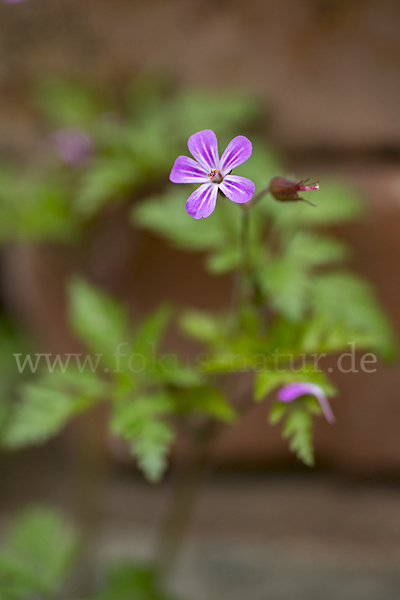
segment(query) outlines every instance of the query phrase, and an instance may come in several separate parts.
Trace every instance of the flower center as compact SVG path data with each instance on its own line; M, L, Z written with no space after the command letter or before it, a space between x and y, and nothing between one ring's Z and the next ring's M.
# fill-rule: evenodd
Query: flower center
M218 168L212 168L208 174L207 172L208 177L215 183L221 183L223 180L223 178Z

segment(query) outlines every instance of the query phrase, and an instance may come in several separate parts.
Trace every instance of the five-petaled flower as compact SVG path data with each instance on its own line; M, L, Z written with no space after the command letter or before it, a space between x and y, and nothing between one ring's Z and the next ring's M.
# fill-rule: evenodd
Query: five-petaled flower
M333 414L328 400L324 391L319 385L307 382L295 382L287 385L280 389L277 395L278 400L285 402L290 402L304 395L312 395L316 397L321 407L323 413L329 423L334 423L336 419Z
M311 183L307 184L308 179L297 182L283 177L274 177L270 182L269 187L269 191L274 198L279 201L302 201L314 206L312 203L298 195L299 191L319 190L319 186L318 182Z
M202 184L189 196L186 206L187 213L197 219L209 216L214 210L219 190L229 199L237 203L244 203L250 200L254 193L255 187L253 182L247 178L231 174L231 171L249 158L252 152L252 144L245 136L237 136L230 142L222 155L221 160L219 156L217 138L213 130L203 130L192 135L188 141L188 147L195 160L186 156L179 156L176 160L170 175L170 180L175 183L198 183Z

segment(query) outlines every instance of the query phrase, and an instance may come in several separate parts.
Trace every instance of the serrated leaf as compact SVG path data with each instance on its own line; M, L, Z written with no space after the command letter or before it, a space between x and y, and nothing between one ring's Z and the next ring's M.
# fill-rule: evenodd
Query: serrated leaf
M312 301L314 309L314 315L307 327L302 344L305 351L317 348L333 351L346 348L350 342L354 342L358 348L375 350L387 358L393 357L395 353L395 341L391 326L376 300L369 284L358 277L349 273L339 271L321 275L314 284Z
M20 398L8 417L4 433L2 437L2 443L9 448L18 448L30 444L41 444L60 432L70 419L88 409L96 402L103 400L107 392L107 385L93 373L85 372L80 373L70 368L65 373L57 371L43 375L36 382L25 384L20 387Z
M75 332L93 353L104 355L104 360L109 362L111 366L115 369L115 360L113 356L117 351L118 346L126 340L128 333L128 319L125 311L119 303L82 279L74 279L69 285L70 301L69 313L71 324Z
M173 411L171 401L167 394L161 392L156 394L146 396L141 398L121 400L114 405L110 426L113 432L121 437L131 445L133 455L137 458L139 466L150 481L159 481L166 467L167 454L174 437L171 427L163 418Z
M286 420L282 435L290 440L289 444L290 448L306 465L311 466L314 464L314 457L312 441L312 420L310 415L305 411L299 408L290 409L290 413Z
M343 260L347 255L347 249L345 245L332 238L320 236L300 231L291 236L280 256L271 261L258 271L258 277L261 288L268 297L273 307L287 319L297 322L303 317L310 305L312 286L316 277L315 269L320 266Z
M272 426L273 425L277 424L282 418L288 410L288 406L284 403L279 401L276 401L272 406L270 411L269 418L269 422Z

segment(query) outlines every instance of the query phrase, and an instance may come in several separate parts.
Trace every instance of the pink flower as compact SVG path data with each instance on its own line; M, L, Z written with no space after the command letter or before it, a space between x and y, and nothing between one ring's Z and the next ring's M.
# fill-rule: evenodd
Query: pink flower
M298 192L301 191L318 190L319 188L318 182L311 183L307 185L308 179L297 182L281 177L275 177L270 181L269 190L271 194L276 200L283 201L303 201L314 206L311 202L303 198L299 197Z
M22 1L24 0L3 0L3 2L8 3L17 3Z
M175 183L198 183L202 184L189 196L186 206L187 213L197 219L209 216L215 208L218 190L235 203L244 203L250 200L254 193L255 187L251 180L237 175L231 175L231 171L249 158L252 152L252 144L245 136L237 136L230 142L222 155L221 160L219 156L217 138L214 132L210 130L203 130L192 135L188 141L188 147L195 160L185 156L179 156L176 160L170 175L170 180Z
M304 382L295 382L287 385L280 389L277 395L278 400L285 402L290 402L303 395L312 395L316 397L328 422L334 423L336 419L333 414L328 400L322 388L316 384Z
M56 144L58 152L63 162L76 167L85 166L93 156L94 152L94 144L91 136L82 130L73 128L64 128L53 133L49 138Z

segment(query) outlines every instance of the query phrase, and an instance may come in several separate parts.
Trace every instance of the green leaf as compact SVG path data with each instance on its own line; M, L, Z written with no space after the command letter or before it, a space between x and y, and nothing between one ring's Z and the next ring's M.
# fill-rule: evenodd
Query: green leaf
M40 444L57 434L71 419L105 398L108 390L107 385L95 374L88 371L80 373L70 368L64 373L60 371L45 374L36 381L32 383L25 384L20 387L20 397L18 402L8 418L2 439L2 443L6 446L15 449L30 444Z
M386 317L377 302L369 284L355 275L342 271L321 275L316 281L313 288L313 299L314 315L308 324L302 344L305 351L317 349L333 351L346 348L350 342L355 342L357 348L374 350L386 358L392 358L395 354L396 345L392 329Z
M207 270L211 273L216 275L225 273L237 269L240 265L242 260L240 251L238 247L236 248L228 246L228 247L222 249L209 256L206 261Z
M288 260L292 261L298 265L304 265L310 268L342 261L348 257L348 247L343 243L331 237L300 231L291 236L287 245L285 253Z
M119 303L82 279L75 278L69 285L70 301L69 313L71 324L75 332L93 353L103 355L104 360L114 368L116 359L112 357L117 351L118 346L126 341L129 326L126 312Z
M220 390L206 386L199 386L197 387L192 387L188 389L174 392L172 396L172 402L174 403L175 411L179 414L188 414L197 413L204 414L226 423L232 423L236 421L237 417L236 411L232 408L224 395Z
M150 568L142 566L127 563L121 564L113 568L109 576L104 593L91 600L172 600L171 596L167 596L159 589L156 577L154 573Z
M288 410L288 406L284 403L280 401L276 401L272 406L270 411L269 418L269 424L274 425L278 423L286 413Z
M171 308L165 305L159 308L154 312L143 320L136 332L134 346L136 352L141 353L146 356L150 355L155 348L157 347L165 332L171 318Z
M106 202L119 200L123 196L130 192L140 181L140 176L137 168L132 160L126 156L116 156L112 157L101 157L96 159L84 175L76 198L75 209L77 213L86 217L92 217Z
M24 600L28 597L38 596L47 598L53 598L55 594L59 594L65 579L69 573L77 551L77 537L69 525L55 512L47 508L33 507L24 511L14 523L3 547L0 551L0 585L2 593L9 594L12 600Z
M20 240L41 241L69 241L79 232L79 223L72 215L69 190L61 173L42 174L35 171L25 172L22 178L19 173L9 170L7 177L0 174L0 240L4 242Z
M311 466L314 464L314 457L312 441L312 420L310 414L300 408L291 408L285 423L282 436L290 440L289 444L290 448L306 465Z
M299 265L285 258L283 259L277 259L265 268L259 271L258 278L262 290L269 300L273 308L286 318L294 322L299 322L303 316L306 309L311 287L311 278L308 269L302 265Z
M119 401L114 406L110 425L113 433L120 436L131 445L133 455L137 458L139 466L149 480L154 482L160 479L166 467L167 454L174 437L171 427L164 421L164 417L172 412L172 405L169 396L162 392L133 400L129 399Z
M347 255L347 249L345 245L333 239L301 231L291 235L282 254L268 264L264 268L259 270L258 277L261 288L269 298L273 307L289 320L300 321L310 304L310 296L316 268L334 262L342 261Z
M152 358L146 373L147 377L153 382L163 383L185 388L202 384L204 377L200 371L194 367L183 363L177 354L163 354L159 355L155 354L154 359Z
M197 220L187 214L185 207L187 199L191 191L186 185L184 190L176 186L170 188L164 196L152 197L133 209L132 218L138 225L166 238L179 248L191 250L203 250L222 246L225 239L224 231L217 219Z
M179 325L181 329L185 334L194 339L206 343L214 343L220 339L223 329L226 328L227 323L227 319L219 317L197 310L186 310L179 319Z

